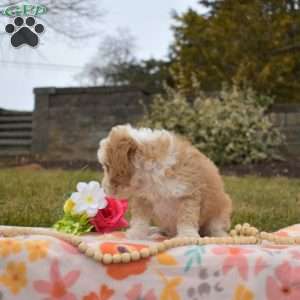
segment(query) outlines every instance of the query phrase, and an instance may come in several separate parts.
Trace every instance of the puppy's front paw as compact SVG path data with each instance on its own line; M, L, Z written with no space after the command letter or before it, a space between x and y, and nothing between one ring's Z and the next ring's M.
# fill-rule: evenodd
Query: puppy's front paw
M179 228L178 230L177 237L186 237L199 238L200 236L198 230L194 228L190 227L186 227L182 228Z
M134 228L130 228L130 229L126 231L126 235L127 239L135 240L142 239L147 239L148 234L148 230L143 230Z

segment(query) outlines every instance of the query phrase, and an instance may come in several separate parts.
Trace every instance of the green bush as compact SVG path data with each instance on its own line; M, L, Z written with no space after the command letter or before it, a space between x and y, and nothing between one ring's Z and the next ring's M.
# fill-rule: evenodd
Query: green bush
M186 137L200 150L218 164L222 165L226 164L239 163L246 164L264 160L278 158L278 147L282 144L284 139L279 130L274 127L270 119L266 114L267 107L271 102L270 97L260 96L250 89L241 90L237 87L229 88L224 87L221 92L219 97L211 97L205 96L200 92L194 102L190 101L181 93L168 88L165 95L159 95L155 96L153 102L142 121L139 125L154 128L164 128L182 135Z

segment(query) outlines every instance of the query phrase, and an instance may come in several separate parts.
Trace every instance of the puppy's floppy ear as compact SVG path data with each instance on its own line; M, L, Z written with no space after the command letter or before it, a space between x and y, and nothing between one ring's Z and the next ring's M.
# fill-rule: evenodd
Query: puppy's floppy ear
M132 161L138 147L136 142L128 133L121 130L114 130L111 132L109 146L107 149L107 155L109 156L110 170L110 176L113 183L118 184L122 184L126 185L129 182L134 170L134 165L133 167Z

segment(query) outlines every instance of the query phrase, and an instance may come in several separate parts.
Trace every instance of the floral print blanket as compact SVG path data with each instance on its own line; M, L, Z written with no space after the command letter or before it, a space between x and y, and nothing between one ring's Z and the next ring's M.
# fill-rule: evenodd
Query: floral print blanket
M0 300L33 300L37 299L50 300L112 300L116 299L135 300L177 300L186 299L195 300L199 299L226 300L300 300L300 246L281 246L268 243L261 245L223 245L185 246L172 249L153 257L126 264L104 265L93 260L80 253L75 247L61 240L46 236L31 235L12 238L0 238ZM101 251L114 254L142 248L156 241L134 241L126 240L124 233L117 232L101 236L85 236L86 241L95 247L100 247ZM295 225L276 232L281 236L300 236L300 225Z

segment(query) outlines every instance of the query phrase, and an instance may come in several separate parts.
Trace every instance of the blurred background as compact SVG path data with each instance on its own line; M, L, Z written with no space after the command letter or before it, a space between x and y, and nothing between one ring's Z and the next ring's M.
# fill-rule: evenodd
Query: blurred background
M44 4L48 9L48 13L38 18L45 27L45 32L40 37L40 42L37 48L25 46L16 49L11 46L9 35L3 31L10 18L1 15L0 48L0 65L1 95L0 106L4 108L32 110L34 106L34 100L33 87L50 86L60 87L109 83L117 83L111 79L105 78L105 73L93 76L88 74L92 67L107 68L110 64L118 62L122 64L128 63L142 65L142 61L157 63L161 61L167 61L169 56L169 48L174 38L171 27L174 22L172 16L174 12L182 13L191 7L201 11L205 9L198 5L196 0L181 1L177 0L156 1L148 2L135 0L125 1L93 0L79 1L71 0L55 1L30 1L31 4ZM0 9L18 1L0 1Z
M241 2L230 0L216 0L162 1L143 2L135 0L120 2L104 0L68 1L49 0L45 1L33 1L31 5L43 4L47 9L47 13L36 17L36 22L43 24L46 30L39 37L39 45L33 48L25 44L17 48L12 47L10 40L19 29L12 34L5 33L4 27L14 19L3 14L0 18L0 79L1 87L0 108L0 157L12 157L16 162L34 160L79 166L96 161L96 151L99 140L106 136L112 126L124 123L172 130L189 138L194 145L204 152L220 166L231 165L238 166L267 162L267 170L273 164L280 174L284 172L298 173L300 146L300 59L300 2L296 0L277 0ZM0 9L4 9L10 5L23 5L17 1L0 1Z

